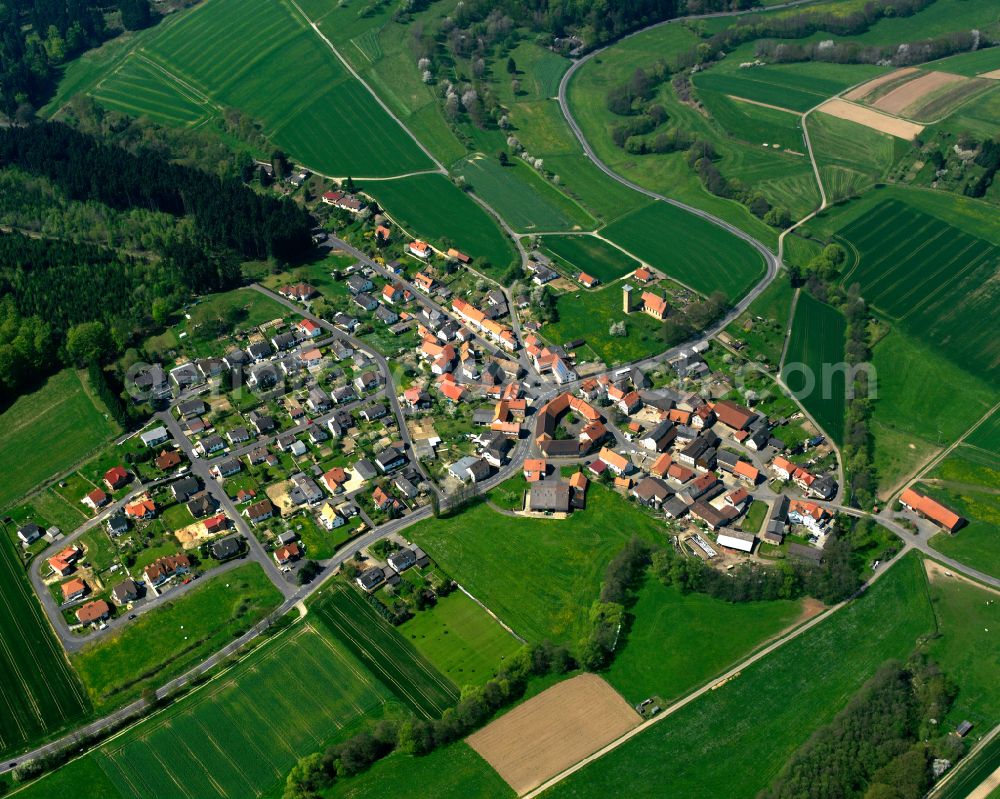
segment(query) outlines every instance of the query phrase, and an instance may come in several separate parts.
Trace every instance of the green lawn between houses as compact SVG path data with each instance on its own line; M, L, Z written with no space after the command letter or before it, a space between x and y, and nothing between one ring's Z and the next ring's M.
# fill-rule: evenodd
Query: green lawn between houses
M448 678L458 686L481 684L495 675L503 660L520 649L522 645L478 604L460 590L438 600L437 604L426 610L417 612L415 616L396 629L407 640Z
M232 571L210 578L175 601L169 598L159 607L92 643L73 655L72 661L87 689L95 708L104 712L135 698L147 687L158 687L239 636L281 603L281 595L258 564L249 563Z

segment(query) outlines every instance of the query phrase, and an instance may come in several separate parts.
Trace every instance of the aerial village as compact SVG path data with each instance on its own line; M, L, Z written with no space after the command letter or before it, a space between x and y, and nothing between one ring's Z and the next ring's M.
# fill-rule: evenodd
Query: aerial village
M776 413L752 391L739 394L731 365L739 343L730 338L700 341L618 369L575 360L580 342L549 342L527 295L512 294L475 272L471 255L405 238L385 216L369 217L364 199L339 191L326 191L320 202L359 220L379 246L373 257L317 230L316 241L338 259L320 288L303 279L258 289L282 312L275 318L236 329L207 348L177 348L172 363L135 372L134 393L155 412L153 423L116 447L99 484L79 498L94 516L57 554L36 565L32 579L54 624L74 635L91 635L127 622L206 573L248 557L259 560L288 590L311 579L341 549L357 547L350 569L364 592L399 585L401 573L433 558L392 530L394 522L428 516L508 480L521 494L511 514L558 519L585 512L591 482L618 493L663 521L664 534L675 546L723 570L745 561L788 557L819 564L841 493L837 452L800 411ZM657 290L663 276L642 265L623 283L621 314L665 319L678 292ZM956 514L909 489L900 502L917 520L953 532L963 523ZM526 286L571 279L587 290L599 282L585 272L565 276L541 253L530 253L524 265ZM61 531L28 522L17 531L23 546L46 548L65 539Z

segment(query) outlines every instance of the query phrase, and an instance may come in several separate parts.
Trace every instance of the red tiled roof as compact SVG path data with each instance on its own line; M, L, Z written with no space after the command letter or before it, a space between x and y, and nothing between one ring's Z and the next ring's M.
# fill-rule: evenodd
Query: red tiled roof
M907 488L900 496L900 502L906 505L949 530L954 530L959 526L963 518L945 506L928 496L919 493L911 488Z

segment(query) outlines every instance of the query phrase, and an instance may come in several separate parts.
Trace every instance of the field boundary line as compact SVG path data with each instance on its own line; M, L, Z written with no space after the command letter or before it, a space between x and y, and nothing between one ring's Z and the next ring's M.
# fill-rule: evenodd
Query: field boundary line
M737 102L741 102L773 110L786 113L800 117L804 116L806 112L799 112L795 110L742 97L736 95L726 94L725 96L730 99Z
M460 583L456 581L456 585L460 591L472 600L479 606L503 628L521 643L526 645L528 642L516 632L498 616L486 605L471 593Z
M799 297L801 292L801 288L796 288L793 294L790 304L789 317L784 333L784 339L783 346L778 365L778 371L779 375L783 371L791 339L795 315Z

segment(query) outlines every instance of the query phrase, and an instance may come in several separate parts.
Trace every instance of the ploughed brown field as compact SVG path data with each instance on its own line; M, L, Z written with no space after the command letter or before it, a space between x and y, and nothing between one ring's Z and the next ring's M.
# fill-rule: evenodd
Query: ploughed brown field
M532 698L469 737L467 741L520 796L598 750L640 724L642 720L623 698L600 677L588 673L563 681Z
M899 114L908 108L914 105L924 97L949 84L963 82L967 79L959 75L942 72L929 72L908 81L888 92L873 103L874 107L890 114Z
M912 140L922 131L924 126L884 114L867 107L848 102L839 98L828 101L820 106L817 110L839 118L854 122L887 134L908 140Z

